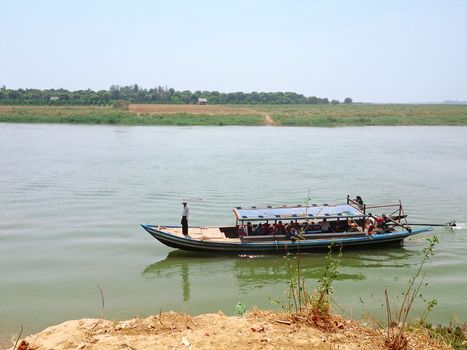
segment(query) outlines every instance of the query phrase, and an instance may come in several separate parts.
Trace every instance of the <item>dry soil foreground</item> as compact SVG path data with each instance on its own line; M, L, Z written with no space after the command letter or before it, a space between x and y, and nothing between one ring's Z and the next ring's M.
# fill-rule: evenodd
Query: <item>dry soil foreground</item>
M21 350L68 349L177 349L334 349L366 349L370 350L385 349L383 331L366 328L354 321L347 321L337 317L333 318L333 330L322 331L306 323L292 319L290 315L258 311L254 311L243 317L228 317L222 314L207 314L194 317L182 314L170 313L118 322L100 319L87 319L68 321L56 326L52 326L37 334L27 337L18 343L17 348ZM423 331L408 334L410 349L448 349L450 348L429 338Z

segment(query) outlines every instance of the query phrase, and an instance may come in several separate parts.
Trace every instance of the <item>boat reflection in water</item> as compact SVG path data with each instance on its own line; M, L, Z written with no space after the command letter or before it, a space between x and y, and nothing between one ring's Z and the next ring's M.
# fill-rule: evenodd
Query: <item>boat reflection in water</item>
M183 301L188 301L190 298L190 288L189 275L193 278L201 276L207 276L214 273L231 273L232 270L231 265L225 264L226 260L233 260L227 258L214 256L201 258L184 251L175 250L169 253L165 259L154 263L146 267L143 273L143 277L150 279L166 278L167 279L181 278L183 295Z
M154 263L146 267L143 273L144 278L152 280L163 279L180 279L182 285L183 301L188 301L190 297L190 278L193 282L198 278L206 278L216 280L220 275L224 279L229 277L237 281L239 292L246 293L254 289L277 284L284 290L290 278L290 274L284 257L275 255L267 256L199 256L199 254L176 250L169 253L165 259ZM415 253L402 247L395 248L375 249L366 252L356 251L348 252L343 255L338 269L339 274L335 281L362 281L367 279L369 274L375 274L374 269L390 269L409 268L413 265L409 262ZM326 263L325 254L300 254L300 263L302 275L311 285L319 279ZM293 268L296 255L291 254L289 258Z

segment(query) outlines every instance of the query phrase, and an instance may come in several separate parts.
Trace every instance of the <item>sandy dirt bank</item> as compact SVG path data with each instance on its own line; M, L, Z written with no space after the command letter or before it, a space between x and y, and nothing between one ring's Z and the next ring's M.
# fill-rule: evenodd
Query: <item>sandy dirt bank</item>
M180 113L197 114L218 115L231 114L235 115L250 114L257 114L259 113L247 108L243 107L219 105L182 105L160 104L130 104L128 108L130 112L138 113L159 114L173 114Z
M26 337L18 343L16 348L21 350L70 349L128 349L287 349L367 349L372 350L385 349L383 331L367 328L356 322L342 319L338 317L333 318L331 329L323 331L304 322L296 321L286 314L256 311L241 317L229 317L222 314L206 314L194 317L183 314L169 313L124 321L112 321L100 319L87 319L68 321L56 326L50 327L39 333ZM408 334L409 344L412 349L450 349L447 346L429 338L423 331Z

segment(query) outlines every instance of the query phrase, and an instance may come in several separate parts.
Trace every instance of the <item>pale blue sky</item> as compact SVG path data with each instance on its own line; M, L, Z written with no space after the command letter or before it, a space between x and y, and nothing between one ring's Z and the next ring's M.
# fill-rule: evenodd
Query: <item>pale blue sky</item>
M225 1L186 1L56 0L0 0L0 84L12 88L28 88L107 89L113 84L125 85L136 83L146 88L162 85L180 90L257 91L293 91L307 95L341 99L349 96L357 101L380 102L431 102L447 100L467 100L467 0L425 1Z

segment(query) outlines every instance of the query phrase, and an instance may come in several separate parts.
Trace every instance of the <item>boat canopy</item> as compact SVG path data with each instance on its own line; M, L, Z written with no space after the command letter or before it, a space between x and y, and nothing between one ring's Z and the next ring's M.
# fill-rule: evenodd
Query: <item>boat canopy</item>
M367 216L363 212L352 206L347 204L337 205L318 205L314 204L309 206L290 206L274 207L258 208L254 207L250 208L244 208L238 207L233 209L234 212L237 219L243 221L285 220L305 219L344 218L363 217Z

